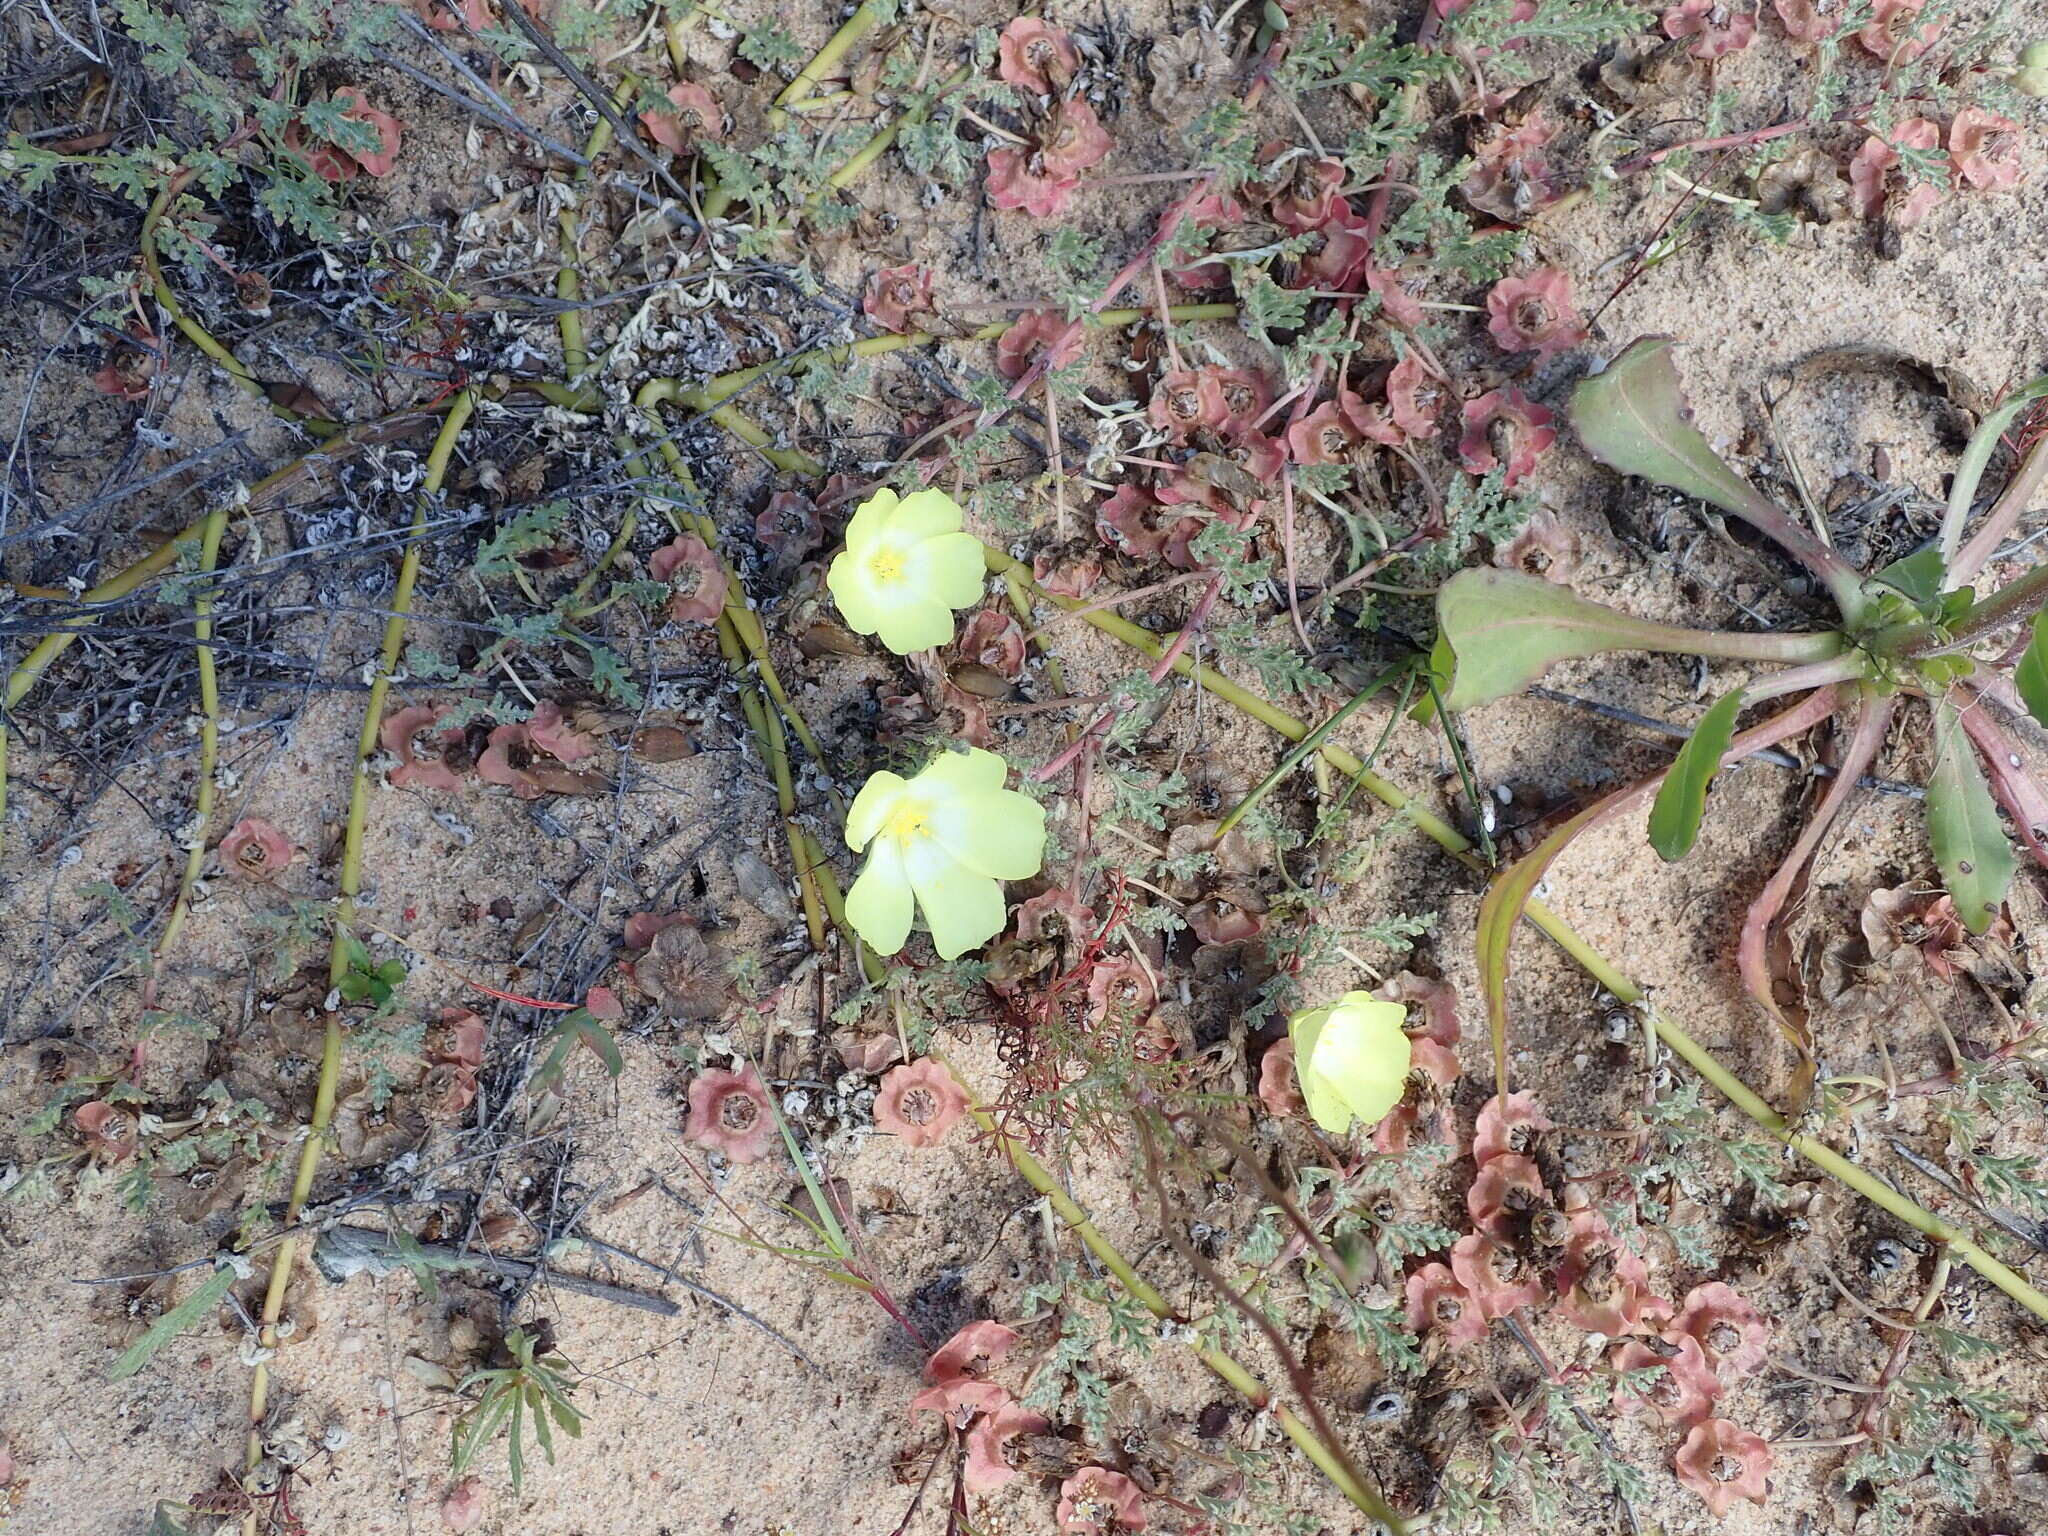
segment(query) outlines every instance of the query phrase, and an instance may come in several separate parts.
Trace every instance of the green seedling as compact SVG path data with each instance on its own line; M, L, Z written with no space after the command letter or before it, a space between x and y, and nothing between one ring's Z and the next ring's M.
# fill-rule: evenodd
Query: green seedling
M582 1419L568 1400L575 1387L568 1377L569 1363L559 1355L539 1353L540 1339L523 1328L515 1328L503 1340L512 1365L472 1371L461 1383L459 1390L481 1389L475 1406L458 1420L454 1430L451 1476L459 1479L502 1428L506 1438L509 1473L514 1498L520 1494L525 1466L526 1424L530 1417L534 1440L550 1466L555 1462L553 1433L556 1428L572 1438L581 1438Z
M2048 437L2033 440L1975 532L1965 541L1979 486L2006 433L2048 392L2048 377L2029 383L1986 417L1960 461L1939 534L1928 546L1866 575L1723 462L1692 422L1666 337L1639 339L1574 390L1568 414L1584 445L1601 463L1701 499L1757 529L1798 561L1833 599L1839 620L1830 630L1779 634L1695 630L1636 618L1519 572L1474 569L1456 575L1439 593L1440 663L1450 667L1445 707L1460 710L1517 693L1557 661L1631 650L1757 663L1768 670L1715 703L1670 766L1587 807L1496 878L1481 907L1478 942L1498 1076L1505 1091L1506 976L1512 931L1552 861L1578 836L1654 796L1649 825L1651 845L1666 859L1683 858L1696 838L1713 775L1719 767L1842 715L1854 718L1846 748L1816 812L1741 924L1737 963L1745 986L1799 1049L1803 1065L1794 1095L1803 1099L1813 1076L1813 1051L1802 1010L1782 999L1771 955L1777 922L1821 841L1873 765L1902 703L1925 703L1932 720L1933 758L1924 788L1928 837L1938 870L1965 926L1982 934L1998 913L2018 863L1999 808L2030 855L2048 869L2048 794L1999 717L2048 720L2048 639L2040 616L2048 597L2048 568L2039 568L1982 597L1971 584L2007 536L2048 470ZM1797 699L1741 735L1734 727L1750 705ZM1981 649L1986 642L2031 619L2032 637L2000 654Z

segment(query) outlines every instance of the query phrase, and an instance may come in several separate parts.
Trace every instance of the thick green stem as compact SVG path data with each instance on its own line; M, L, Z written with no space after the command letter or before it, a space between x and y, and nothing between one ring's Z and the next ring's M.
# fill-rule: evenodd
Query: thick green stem
M791 81L776 97L768 115L768 126L771 133L779 133L786 122L788 110L808 96L860 39L876 26L886 13L893 14L895 6L882 0L865 0Z
M2048 602L2048 564L2035 568L1966 611L1953 628L1950 640L1942 645L1914 651L1912 655L1925 657L1946 654L1961 650L1992 633L2029 619Z
M1625 1004L1644 1007L1659 1037L1743 1114L1790 1150L1920 1232L1950 1245L1951 1251L2034 1315L2048 1322L2048 1297L1988 1252L1969 1233L1929 1211L1817 1139L1797 1130L1678 1026L1654 1011L1642 990L1544 904L1532 900L1524 916L1549 937L1597 983ZM1416 829L1474 873L1488 873L1469 840L1389 781L1371 772L1352 752L1327 743L1320 752L1337 770L1352 775L1369 794L1405 816ZM1173 668L1212 694L1293 741L1302 740L1312 728L1270 702L1182 656ZM1080 615L1094 627L1157 659L1172 637L1154 635L1104 610ZM992 571L1017 578L1040 601L1075 610L1084 605L1046 593L1030 582L1028 569L1001 551L984 546L984 561Z

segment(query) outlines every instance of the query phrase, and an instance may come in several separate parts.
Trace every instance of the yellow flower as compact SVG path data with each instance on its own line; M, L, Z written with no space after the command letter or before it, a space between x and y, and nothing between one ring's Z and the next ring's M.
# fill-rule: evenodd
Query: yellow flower
M963 753L946 752L910 780L886 771L872 774L849 809L846 842L856 852L868 849L867 863L846 897L846 915L863 940L883 956L902 949L913 923L913 901L922 908L938 954L949 961L995 936L1004 926L1006 913L1001 881L1033 877L1040 868L1045 840L1044 809L1024 794L1004 789L1005 764L995 753L973 748Z
M891 651L900 654L942 646L953 637L953 611L971 606L983 595L985 571L980 542L964 531L961 507L942 491L924 489L903 499L885 488L861 504L847 527L844 551L834 558L826 576L828 586L843 616L856 633L878 636Z
M1355 1119L1371 1125L1381 1119L1401 1100L1412 1049L1402 1026L1406 1011L1401 1004L1378 1000L1363 991L1351 991L1330 1006L1294 1013L1289 1022L1297 1075L1312 1120L1330 1134L1344 1134Z

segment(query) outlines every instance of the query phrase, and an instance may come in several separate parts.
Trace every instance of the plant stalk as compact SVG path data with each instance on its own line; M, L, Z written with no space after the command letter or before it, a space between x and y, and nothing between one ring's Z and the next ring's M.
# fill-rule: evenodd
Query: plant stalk
M401 651L421 559L421 536L436 493L444 482L457 438L476 406L475 391L465 391L454 398L428 456L423 484L416 504L411 539L403 557L356 747L342 862L332 922L329 986L336 989L347 972L347 944L354 916L354 897L359 893L370 784L369 764L375 751L389 685ZM337 1099L342 1049L342 1013L336 1008L327 1011L315 1100L284 1217L286 1226L296 1224L312 1189ZM272 1255L258 1336L260 1348L275 1350L278 1322L297 1251L297 1238L287 1235ZM268 1361L260 1358L252 1370L245 1469L253 1471L262 1459L262 1425L268 1410ZM244 1536L255 1536L257 1515L253 1509L244 1519Z

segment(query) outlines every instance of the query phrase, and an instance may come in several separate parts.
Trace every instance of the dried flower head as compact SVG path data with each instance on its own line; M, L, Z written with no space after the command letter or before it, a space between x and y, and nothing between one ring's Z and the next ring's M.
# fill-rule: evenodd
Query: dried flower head
M535 747L564 763L574 763L592 755L597 747L591 736L573 729L566 723L560 705L554 700L544 700L537 704L527 722L530 739Z
M995 342L996 369L1003 377L1014 380L1022 377L1038 362L1039 354L1054 346L1071 327L1059 310L1039 309L1021 313ZM1081 339L1077 336L1053 350L1047 363L1048 371L1068 367L1079 356Z
M1078 181L1080 175L1101 162L1112 148L1112 141L1090 105L1083 99L1073 98L1057 102L1047 113L1039 128L1035 159L1040 162L1046 174Z
M1468 1212L1476 1230L1501 1241L1511 1241L1529 1213L1547 1200L1541 1175L1535 1163L1527 1156L1502 1151L1482 1163L1467 1193Z
M1396 326L1411 330L1420 326L1427 316L1421 302L1404 284L1401 273L1368 263L1365 273L1366 290L1378 298L1382 313Z
M93 1159L97 1162L108 1163L124 1161L135 1153L138 1140L138 1122L136 1116L103 1100L93 1100L79 1105L72 1113L73 1124L82 1136Z
M1527 1156L1533 1147L1536 1133L1552 1129L1554 1125L1543 1111L1533 1093L1516 1091L1509 1094L1504 1106L1498 1094L1488 1100L1478 1113L1472 1150L1476 1164L1482 1167L1494 1158L1503 1155Z
M1932 183L1895 176L1902 164L1899 148L1931 152L1942 142L1938 125L1928 118L1911 118L1897 123L1886 138L1868 137L1850 161L1849 174L1853 200L1860 217L1871 218L1883 211L1898 228L1909 228L1920 222L1946 196L1943 188Z
M1669 1428L1689 1428L1710 1415L1723 1388L1694 1340L1682 1339L1676 1353L1664 1353L1639 1340L1629 1340L1617 1346L1611 1362L1618 1371L1629 1372L1660 1366L1662 1374L1649 1378L1645 1386L1617 1385L1614 1405L1623 1412L1650 1412Z
M1426 440L1438 435L1440 415L1450 396L1447 386L1425 366L1418 354L1411 351L1396 363L1387 377L1385 389L1389 418L1405 439Z
M1557 1278L1559 1296L1554 1315L1575 1327L1612 1337L1648 1331L1653 1320L1668 1317L1668 1304L1650 1294L1648 1271L1643 1257L1618 1240L1603 1217L1593 1210L1578 1210L1570 1216L1570 1232Z
M963 1430L978 1417L996 1413L1011 1402L1011 1394L998 1384L968 1377L956 1377L923 1389L911 1399L911 1412L933 1412L941 1414L955 1430Z
M666 913L646 912L629 915L624 924L623 943L626 950L645 951L650 948L656 936L666 928L679 924L694 924L695 919L689 914L678 910Z
M937 1145L968 1107L968 1096L942 1063L927 1057L891 1069L881 1080L874 1107L877 1129L897 1136L903 1143L916 1149Z
M1305 1110L1306 1102L1297 1083L1295 1072L1295 1047L1292 1039L1284 1038L1269 1046L1261 1058L1257 1095L1268 1112L1279 1117L1291 1117Z
M1291 155L1275 180L1268 206L1274 221L1289 232L1301 233L1322 225L1335 213L1339 203L1339 191L1346 177L1343 162L1333 158L1317 159L1304 152Z
M1692 1428L1673 1459L1679 1483L1700 1496L1716 1518L1725 1517L1737 1499L1748 1499L1761 1505L1768 1499L1768 1476L1774 1461L1768 1444L1759 1436L1724 1419L1707 1419Z
M1976 107L1964 107L1957 112L1950 126L1947 142L1952 164L1957 175L1970 186L1987 190L2013 187L2019 183L2023 169L2020 157L2019 124L2010 118Z
M1538 509L1512 538L1496 546L1493 556L1493 565L1562 584L1569 582L1583 550L1577 533L1546 507Z
M1735 0L1681 0L1665 11L1662 18L1663 32L1670 39L1694 38L1690 51L1697 59L1713 59L1748 47L1755 35L1756 17L1752 11L1738 9Z
M380 726L379 741L384 750L397 759L398 765L389 772L389 782L395 787L417 786L449 791L460 789L463 777L449 761L450 750L460 746L465 736L460 729L435 731L431 728L444 712L435 705L420 705L403 708L386 717Z
M1419 1335L1429 1332L1439 1333L1452 1346L1475 1342L1485 1336L1489 1322L1448 1266L1438 1261L1418 1268L1406 1281L1406 1320L1409 1330Z
M1789 39L1809 44L1818 44L1833 36L1839 25L1839 16L1828 14L1825 0L1774 0L1774 9Z
M1334 400L1325 402L1289 427L1286 434L1287 445L1294 462L1313 465L1349 464L1363 440L1362 435Z
M729 1001L730 983L727 959L722 950L711 943L694 922L676 913L677 920L664 923L650 935L647 952L632 963L633 983L659 1004L668 1017L690 1021L708 1021L721 1017Z
M1080 66L1080 56L1072 37L1065 30L1036 17L1021 16L1011 21L998 38L998 77L1006 83L1041 97L1063 93Z
M1530 401L1519 389L1507 387L1487 393L1465 404L1462 411L1463 430L1458 447L1459 460L1468 471L1479 476L1490 472L1499 465L1493 439L1495 428L1506 430L1510 444L1502 487L1510 489L1533 470L1537 460L1557 439L1551 411Z
M218 853L224 869L245 878L262 881L271 880L288 868L294 856L294 848L289 838L269 822L256 818L245 818L235 824L218 845Z
M1550 200L1556 191L1544 150L1557 131L1537 110L1515 125L1492 120L1482 125L1471 144L1474 165L1459 189L1475 208L1505 220L1522 221Z
M1303 232L1311 237L1309 248L1300 256L1292 287L1351 293L1370 262L1372 245L1368 221L1341 199L1335 201L1325 219Z
M870 279L864 295L863 309L868 318L882 331L901 333L924 328L921 317L929 317L933 309L933 272L928 268L912 263L879 269Z
M986 1379L1018 1341L1019 1335L1013 1330L989 1319L964 1325L929 1357L925 1369L926 1380L939 1384L961 1379Z
M698 82L681 82L671 87L665 94L675 111L648 110L639 114L639 122L649 137L675 154L682 154L693 141L722 142L724 114L716 99L707 87Z
M1569 275L1559 267L1541 267L1525 275L1506 277L1492 287L1486 301L1491 336L1503 350L1512 353L1534 350L1538 364L1586 340L1587 330L1571 301Z
M160 340L145 327L137 324L130 326L125 338L110 334L102 365L94 375L94 387L102 393L133 402L146 398L161 359Z
M1148 1526L1139 1488L1128 1477L1100 1466L1087 1466L1063 1482L1055 1516L1061 1536L1110 1536L1119 1531L1142 1531Z
M1017 1475L1017 1468L1010 1459L1010 1444L1019 1436L1045 1434L1051 1426L1042 1415L1015 1402L1007 1402L985 1413L967 1434L967 1453L965 1465L965 1483L969 1493L986 1494L999 1489Z
M652 580L668 584L672 592L666 609L669 618L676 623L713 623L724 609L729 583L723 564L715 553L697 536L684 534L653 552L648 567Z
M1868 53L1890 66L1914 62L1936 41L1947 26L1948 17L1944 14L1927 23L1915 26L1920 14L1925 8L1928 0L1875 0L1871 20L1856 33L1857 40Z
M1039 872L1045 841L1045 809L1027 796L1003 787L1007 767L999 756L977 748L962 753L944 752L911 780L883 770L869 777L849 810L845 833L849 848L869 855L846 900L847 917L864 940L884 956L899 952L908 938L916 907L921 907L940 957L951 960L1000 933L1005 924L1002 881L1029 878Z
M1522 1306L1540 1306L1547 1296L1545 1278L1538 1268L1517 1251L1475 1231L1459 1239L1450 1250L1450 1269L1483 1320L1489 1321L1509 1315Z
M496 726L490 733L486 748L478 759L477 772L485 782L510 788L517 798L536 799L546 791L533 769L537 751L527 726L522 721Z
M686 1134L691 1140L738 1163L751 1163L766 1155L777 1135L766 1089L755 1068L750 1065L740 1072L709 1070L693 1078L688 1090L689 1115Z
M1666 1336L1673 1340L1687 1336L1696 1340L1716 1373L1723 1381L1737 1380L1754 1373L1765 1362L1770 1327L1760 1312L1727 1284L1717 1281L1701 1284L1688 1293Z
M1007 682L1015 682L1023 675L1026 658L1025 637L1021 626L1013 615L1000 608L977 609L954 642L954 651L958 661L982 668Z
M941 490L924 490L902 498L883 488L862 503L847 527L844 550L831 561L826 582L840 611L855 633L878 636L890 650L900 655L944 645L953 635L953 611L973 606L982 596L985 573L980 543L965 531L961 506Z

